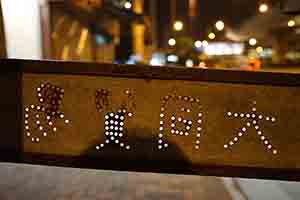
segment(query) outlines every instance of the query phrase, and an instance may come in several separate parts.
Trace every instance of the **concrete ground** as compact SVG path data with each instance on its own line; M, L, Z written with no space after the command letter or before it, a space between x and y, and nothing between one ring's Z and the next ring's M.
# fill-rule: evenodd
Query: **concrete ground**
M0 200L86 200L136 200L140 199L151 200L155 200L159 199L166 200L228 200L232 199L221 178L210 177L171 175L117 172L60 168L0 163Z

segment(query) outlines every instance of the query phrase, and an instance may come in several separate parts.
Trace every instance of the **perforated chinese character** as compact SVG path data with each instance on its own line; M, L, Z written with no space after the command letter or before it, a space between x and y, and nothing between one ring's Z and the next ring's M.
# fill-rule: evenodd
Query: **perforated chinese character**
M200 99L187 96L167 95L162 100L161 110L160 115L160 124L158 138L158 149L163 149L169 146L167 139L167 137L179 136L180 137L186 137L190 136L195 138L194 147L195 149L199 149L201 135L202 133L203 114L201 110L202 107L200 103Z
M224 145L224 148L227 149L232 148L243 136L247 134L247 130L251 128L255 130L257 134L259 140L265 145L266 149L273 153L273 154L277 154L278 152L276 148L272 145L270 140L267 137L262 129L261 129L259 124L264 122L265 121L269 122L274 123L276 122L276 118L272 116L264 116L264 115L257 112L256 103L257 102L253 102L253 106L250 112L242 113L228 111L227 113L227 117L231 119L237 119L241 120L242 123L244 123L241 128L238 132L234 137L234 138Z
M100 150L109 144L113 145L117 145L123 149L130 150L132 147L123 140L127 137L124 132L125 124L126 120L133 118L133 112L135 108L135 102L133 94L129 89L125 90L123 95L125 98L121 104L118 108L112 108L111 102L111 98L112 94L109 90L103 89L97 89L96 94L95 100L97 111L104 114L104 128L103 133L105 134L106 140L102 143L96 146L96 150Z
M64 124L69 124L70 120L65 119L64 113L60 110L62 101L64 96L64 90L57 86L48 83L42 84L36 89L37 97L39 103L36 105L32 103L29 107L25 107L24 123L25 127L25 132L27 137L30 137L32 142L40 142L40 137L47 137L48 134L57 132L56 122L57 124L59 120L64 120Z

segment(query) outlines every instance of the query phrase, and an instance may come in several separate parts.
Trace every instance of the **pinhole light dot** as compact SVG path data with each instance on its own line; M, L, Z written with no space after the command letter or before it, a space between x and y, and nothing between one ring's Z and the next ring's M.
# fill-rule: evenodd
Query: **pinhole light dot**
M260 131L257 132L258 135L262 135L262 132Z
M273 116L271 119L272 122L275 122L276 120Z
M267 145L269 143L268 140L265 140L264 143L265 144Z

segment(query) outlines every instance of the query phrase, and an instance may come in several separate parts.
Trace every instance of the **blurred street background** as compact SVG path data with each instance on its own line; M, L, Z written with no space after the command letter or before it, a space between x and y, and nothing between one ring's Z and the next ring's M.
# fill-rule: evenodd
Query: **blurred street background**
M1 55L14 58L69 60L129 64L143 64L165 66L178 66L183 67L252 70L268 70L297 72L300 67L300 17L296 11L300 9L297 1L292 0L177 0L49 0L2 0L1 33ZM294 5L288 1L295 1Z
M239 70L300 73L300 0L295 0L0 0L0 58L45 59L124 64L141 64L165 67L165 66L186 68ZM170 199L182 199L255 200L260 199L269 200L298 200L300 195L300 183L273 181L191 176L181 176L72 169L0 163L0 200L25 199L73 199Z

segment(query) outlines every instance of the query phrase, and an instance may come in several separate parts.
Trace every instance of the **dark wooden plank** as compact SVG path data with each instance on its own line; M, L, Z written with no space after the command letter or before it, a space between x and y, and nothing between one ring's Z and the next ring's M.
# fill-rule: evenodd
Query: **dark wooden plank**
M0 89L1 93L0 104L0 115L1 127L0 131L1 136L0 143L1 160L10 161L14 161L18 160L19 153L23 151L23 147L22 134L23 129L22 125L22 100L21 77L21 72L14 71L16 72L4 72L0 73Z
M6 80L19 80L14 84L2 83L9 88L18 88L22 90L9 95L20 107L13 111L19 118L8 118L9 123L22 124L23 128L12 130L16 135L17 155L10 151L6 154L15 162L73 167L150 172L228 176L290 180L300 181L300 161L297 156L299 151L300 137L297 133L300 128L298 121L300 113L299 75L293 74L189 69L179 68L101 64L70 62L43 61L2 60L0 70L4 77L8 74L19 74L19 78ZM107 139L105 131L104 116L109 112L115 112L123 106L134 115L130 120L125 114L124 141L132 146L128 151L117 146L106 144L102 151L96 148ZM52 131L53 125L44 124L50 122L45 120L46 112L36 108L47 105L37 97L42 85L48 83L64 90L64 95L59 108L64 115L63 119L53 116L53 123L58 130ZM193 123L190 137L171 135L171 115L188 119ZM109 99L109 105L103 104L105 108L100 113L95 103L97 89L105 89L112 95ZM164 141L169 145L164 149L157 148L160 146L158 133L164 133ZM195 136L200 126L203 130L199 145L195 144ZM203 113L203 125L196 125L199 112ZM233 139L244 125L243 137L238 136L237 142ZM128 90L134 94L134 100L128 100L126 96ZM0 146L14 143L4 138ZM237 144L225 147L230 140ZM44 123L42 131L38 130L40 123ZM161 121L167 125L160 130ZM259 129L263 131L264 139L260 136ZM27 119L21 119L26 114L31 116ZM64 124L65 118L71 122ZM28 123L30 127L30 131L25 127ZM164 107L164 116L160 116ZM44 138L43 131L48 132ZM199 103L192 103L197 99ZM20 73L23 74L20 82ZM234 113L239 113L235 118ZM188 113L187 108L192 109ZM271 148L267 148L272 143Z
M155 162L130 160L122 159L124 160L115 160L109 159L105 160L86 157L87 156L77 157L63 156L39 154L25 153L23 155L21 163L34 164L65 167L108 170L125 171L157 173L171 174L194 175L229 177L236 177L260 179L282 180L295 181L300 181L300 171L297 169L279 169L258 167L241 167L221 165L197 165L197 166L187 163L180 162L160 161Z
M84 75L96 75L116 77L138 78L147 79L178 80L202 81L206 81L230 83L238 83L262 85L295 86L300 85L300 74L281 73L263 72L234 71L230 70L199 69L179 67L164 67L141 65L123 65L100 63L94 63L55 61L22 60L13 59L2 59L1 62L6 66L13 66L17 65L19 71L27 73L38 73L61 74ZM1 70L7 70L7 68L2 69Z

